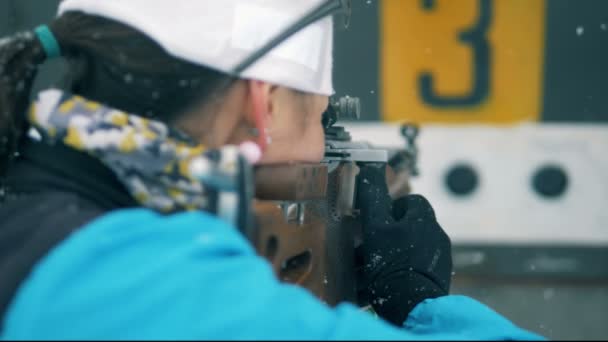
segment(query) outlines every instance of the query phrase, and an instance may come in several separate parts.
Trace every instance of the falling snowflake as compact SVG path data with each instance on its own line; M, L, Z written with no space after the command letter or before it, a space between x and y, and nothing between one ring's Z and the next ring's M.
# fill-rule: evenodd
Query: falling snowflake
M371 263L371 265L370 266L375 268L382 260L382 256L381 256L377 254L372 254Z

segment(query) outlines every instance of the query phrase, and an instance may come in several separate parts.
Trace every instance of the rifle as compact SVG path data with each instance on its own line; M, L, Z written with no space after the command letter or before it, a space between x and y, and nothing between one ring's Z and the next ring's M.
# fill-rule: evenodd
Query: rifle
M326 141L325 159L320 163L313 164L301 163L261 166L255 168L255 199L253 205L256 219L254 228L249 230L249 238L253 243L258 253L270 261L275 272L282 281L300 285L308 289L323 301L332 306L344 301L348 301L362 306L366 306L365 299L358 296L358 273L359 263L355 256L355 250L362 242L358 207L355 201L358 168L362 166L386 167L390 193L394 198L409 192L409 177L417 175L416 163L417 151L415 141L419 130L413 125L403 125L401 131L407 142L405 149L391 150L375 148L366 142L354 141L344 127L334 125L341 119L359 119L361 108L359 98L344 97L330 103L323 116Z

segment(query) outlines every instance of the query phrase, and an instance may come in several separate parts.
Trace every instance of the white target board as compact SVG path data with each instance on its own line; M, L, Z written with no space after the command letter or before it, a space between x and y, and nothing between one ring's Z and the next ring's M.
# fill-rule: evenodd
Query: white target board
M476 125L472 126L444 125L431 125L423 127L417 141L419 152L418 162L420 175L412 180L413 191L427 197L434 207L440 222L454 242L469 243L533 244L596 245L608 245L608 125L562 124L533 123L511 126ZM346 125L354 140L368 141L379 147L404 147L405 143L398 125L379 123L354 123Z

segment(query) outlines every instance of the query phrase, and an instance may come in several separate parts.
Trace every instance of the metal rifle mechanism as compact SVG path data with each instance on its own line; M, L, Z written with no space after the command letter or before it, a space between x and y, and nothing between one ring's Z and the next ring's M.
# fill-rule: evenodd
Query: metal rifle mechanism
M357 294L357 264L354 249L361 244L361 227L355 198L356 192L356 177L360 166L366 164L382 167L387 166L387 182L392 196L399 196L409 192L409 178L417 174L416 165L417 151L415 141L418 131L416 126L403 124L401 131L407 143L404 149L392 150L375 148L365 142L352 141L350 134L342 127L334 125L341 119L357 120L360 116L361 108L359 98L343 97L331 102L322 117L326 138L325 159L320 163L299 163L258 166L255 170L254 228L250 230L249 238L254 244L258 253L268 259L279 278L283 281L300 285L308 289L323 301L332 306L344 301L365 305Z

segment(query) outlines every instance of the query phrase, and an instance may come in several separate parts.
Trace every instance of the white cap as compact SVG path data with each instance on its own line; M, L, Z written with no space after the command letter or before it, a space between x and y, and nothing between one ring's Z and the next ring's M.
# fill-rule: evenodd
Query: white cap
M228 73L249 55L321 3L321 0L65 0L60 4L58 16L67 11L79 11L112 19L133 27L144 33L163 47L172 56ZM307 92L325 95L333 95L332 70L333 27L331 17L327 17L305 28L291 37L243 72L239 77L264 81Z

